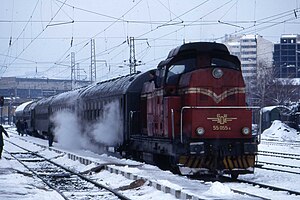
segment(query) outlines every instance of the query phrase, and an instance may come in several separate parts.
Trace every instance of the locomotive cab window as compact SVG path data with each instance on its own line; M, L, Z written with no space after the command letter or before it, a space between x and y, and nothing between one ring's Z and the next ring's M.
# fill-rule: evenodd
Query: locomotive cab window
M183 73L185 69L185 65L172 65L169 69L166 80L167 84L173 84L171 83L175 84L176 83L176 79L178 79L178 76Z
M221 67L234 69L239 70L239 64L232 61L227 60L220 58L212 58L211 61L211 66L216 67Z
M180 75L189 71L191 71L196 68L196 59L194 58L187 58L175 62L169 66L167 71L166 74L166 84L171 85L177 84L178 81L180 77Z

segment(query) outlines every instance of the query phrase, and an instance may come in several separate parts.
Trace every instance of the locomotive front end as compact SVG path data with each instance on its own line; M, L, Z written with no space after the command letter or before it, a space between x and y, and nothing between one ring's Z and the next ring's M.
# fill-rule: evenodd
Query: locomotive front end
M227 173L235 177L240 174L253 172L257 150L257 142L252 133L252 110L246 105L245 90L245 85L242 75L240 60L235 56L231 55L225 45L217 43L197 42L182 45L172 50L166 59L159 63L155 74L149 73L153 79L145 83L141 95L141 107L140 112L131 112L138 113L143 117L132 117L132 121L136 120L141 126L140 134L132 134L130 147L131 155L141 160L166 168L170 165L173 168L186 169L193 173L197 172L219 174Z
M183 53L175 59L171 63L166 69L166 78L165 91L172 96L172 92L176 91L180 97L176 103L172 105L178 111L174 118L178 120L179 130L173 125L176 139L176 132L182 146L186 149L179 157L179 166L193 171L221 174L226 173L230 174L235 178L240 174L253 173L254 169L257 146L256 138L252 134L252 110L246 105L245 90L245 85L241 69L240 62L236 56L230 55L225 46L213 46L212 43L211 48L201 49L200 47L192 53ZM175 88L173 87L175 82L179 84Z
M257 151L257 145L252 135L252 111L246 106L245 97L245 86L240 69L237 64L236 68L233 62L228 65L229 61L224 58L211 58L211 65L204 68L193 71L182 76L182 80L180 84L183 101L183 106L180 112L180 139L182 143L189 144L189 155L184 155L180 157L180 164L187 167L215 173L228 173L237 176L237 174L252 173L254 168L255 160L255 155ZM214 63L214 59L218 59L218 63Z

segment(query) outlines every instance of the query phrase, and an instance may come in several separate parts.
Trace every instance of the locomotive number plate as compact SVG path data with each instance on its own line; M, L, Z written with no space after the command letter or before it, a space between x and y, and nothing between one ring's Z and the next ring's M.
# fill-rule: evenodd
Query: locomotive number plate
M231 129L231 127L224 125L214 125L213 127L213 131L230 131Z
M231 129L231 127L227 125L229 122L233 122L231 121L238 119L235 117L228 117L228 114L217 114L216 117L211 117L206 119L213 121L211 122L214 122L218 125L213 125L212 127L213 131L230 131Z

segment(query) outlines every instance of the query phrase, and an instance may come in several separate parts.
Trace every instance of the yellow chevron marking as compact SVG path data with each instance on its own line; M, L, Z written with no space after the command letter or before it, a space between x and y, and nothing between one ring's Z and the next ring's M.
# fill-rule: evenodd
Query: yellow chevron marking
M255 156L253 155L249 155L247 158L247 160L250 166L248 167L254 167L255 163Z
M179 161L180 164L184 164L185 165L187 161L187 156L180 156Z
M227 90L220 94L219 95L208 89L204 88L189 88L183 91L184 93L189 94L195 94L199 93L210 97L217 103L221 102L221 101L229 96L236 94L241 94L245 93L245 88L243 87L235 87L228 90Z
M228 167L229 169L233 169L234 168L233 164L231 160L231 156L229 156L227 157Z
M187 165L189 167L191 167L193 162L195 158L194 156L191 156Z
M234 168L238 168L239 167L238 164L237 159L235 157L233 160L234 166Z
M224 168L227 169L229 168L227 163L227 159L225 157L223 160Z

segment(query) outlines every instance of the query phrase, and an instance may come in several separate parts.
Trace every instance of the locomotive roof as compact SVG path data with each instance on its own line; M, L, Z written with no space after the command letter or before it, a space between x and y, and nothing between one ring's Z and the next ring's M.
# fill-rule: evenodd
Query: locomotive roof
M124 76L109 80L97 83L97 84L84 90L80 95L80 97L85 98L91 98L108 97L122 95L129 92L141 92L142 87L144 82L150 80L150 74L149 76L150 71L143 73L137 73L130 75Z
M171 58L183 53L184 52L189 51L194 51L198 53L205 53L224 54L230 54L227 48L224 44L219 43L205 42L196 42L194 43L190 43L184 44L175 48L169 52L168 58Z

